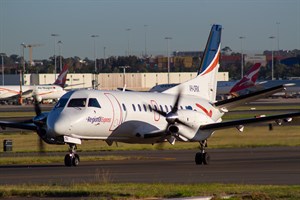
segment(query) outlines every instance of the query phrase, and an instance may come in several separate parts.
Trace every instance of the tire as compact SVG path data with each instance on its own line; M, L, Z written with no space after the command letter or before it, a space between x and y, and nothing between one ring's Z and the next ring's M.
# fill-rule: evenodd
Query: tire
M199 153L196 153L195 157L195 161L196 165L201 165L202 163L202 153L198 152Z
M71 155L70 154L66 154L65 157L64 162L66 167L67 166L69 167L72 166L72 160L73 160Z
M210 157L208 153L206 153L206 152L202 154L202 161L204 165L208 165L210 161Z
M74 166L78 166L80 161L79 156L78 154L75 154L72 160L72 165Z

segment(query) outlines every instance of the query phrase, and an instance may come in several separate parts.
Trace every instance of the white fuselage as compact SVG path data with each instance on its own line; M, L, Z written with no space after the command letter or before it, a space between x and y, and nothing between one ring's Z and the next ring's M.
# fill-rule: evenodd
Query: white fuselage
M36 95L40 98L44 100L45 99L57 99L59 98L67 92L61 87L56 85L28 85L23 85L22 88L22 97L24 98L28 98L34 96L32 95ZM1 86L0 89L0 99L6 99L15 97L20 94L20 86L14 85L10 85L8 86Z
M156 108L165 112L170 112L177 95L164 94L160 93L108 91L86 90L80 90L78 91L72 91L63 96L57 104L49 114L47 120L48 131L52 134L51 137L55 137L63 135L81 139L99 139L108 141L118 141L132 143L152 143L157 142L158 138L145 139L143 136L146 134L150 134L160 130L166 130L168 124L165 118L151 109ZM178 113L180 113L182 120L194 128L188 128L181 125L178 125L180 131L184 132L186 136L181 140L188 141L199 141L205 139L210 136L213 132L203 132L199 133L198 129L201 124L212 123L220 120L222 113L211 105L208 101L191 96L185 96L180 99ZM97 99L101 107L89 106L89 99ZM83 100L86 102L79 105L70 105L72 99Z
M32 86L33 88L34 94L40 97L44 100L45 99L58 99L66 93L66 91L61 87L57 85L35 85L37 86Z

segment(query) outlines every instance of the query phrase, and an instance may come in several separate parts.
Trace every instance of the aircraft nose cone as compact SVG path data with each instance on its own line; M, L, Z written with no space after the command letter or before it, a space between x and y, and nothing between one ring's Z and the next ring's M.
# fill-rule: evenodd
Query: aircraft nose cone
M53 132L57 135L64 135L66 134L68 129L66 123L64 121L66 120L57 119L53 125Z
M54 135L63 135L67 134L68 128L68 123L69 121L67 116L62 114L63 113L58 113L52 112L54 113L49 114L47 121L48 130Z

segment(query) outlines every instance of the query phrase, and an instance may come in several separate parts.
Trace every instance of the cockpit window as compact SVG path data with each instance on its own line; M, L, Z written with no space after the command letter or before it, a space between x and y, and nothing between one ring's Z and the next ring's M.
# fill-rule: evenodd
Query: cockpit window
M88 107L92 107L101 108L101 107L97 99L95 98L90 98L88 103Z
M56 105L55 104L55 108L61 108L65 107L65 106L69 99L67 98L60 98Z
M68 107L85 107L86 105L86 98L73 98L75 99L71 99L68 104Z

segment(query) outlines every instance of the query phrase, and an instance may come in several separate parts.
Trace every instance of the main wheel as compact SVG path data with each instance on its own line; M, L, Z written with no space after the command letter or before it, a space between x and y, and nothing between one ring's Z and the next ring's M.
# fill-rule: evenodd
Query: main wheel
M202 160L202 153L198 152L199 153L196 153L195 157L195 161L196 165L201 165L203 161Z
M70 166L68 167L72 166L72 160L73 160L71 155L70 154L66 154L64 160L65 166Z
M209 154L205 152L205 153L202 154L202 161L204 165L208 165L210 160L210 158Z
M80 161L78 153L77 155L76 153L73 157L72 162L73 167L74 166L78 166Z

